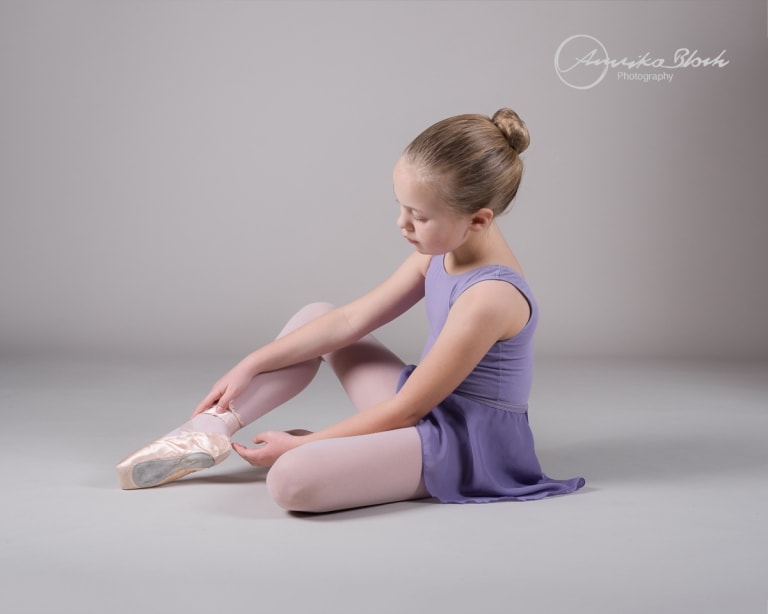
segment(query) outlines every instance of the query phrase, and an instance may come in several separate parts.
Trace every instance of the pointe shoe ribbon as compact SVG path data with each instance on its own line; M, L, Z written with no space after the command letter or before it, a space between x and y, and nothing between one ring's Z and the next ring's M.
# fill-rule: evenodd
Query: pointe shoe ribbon
M185 432L176 436L157 440L133 453L118 463L117 468L118 480L122 489L136 489L152 487L173 481L195 471L213 466L224 460L232 450L229 437L220 433Z
M225 411L223 410L220 411L216 406L210 408L201 413L212 415L222 420L227 425L231 432L241 429L244 425L239 415L234 409L231 402L229 409Z

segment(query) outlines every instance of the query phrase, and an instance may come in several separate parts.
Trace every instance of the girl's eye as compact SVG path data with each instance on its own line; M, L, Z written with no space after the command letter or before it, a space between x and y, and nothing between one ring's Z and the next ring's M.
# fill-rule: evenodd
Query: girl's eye
M417 217L415 216L414 215L413 220L417 222L422 222L426 221L426 219L421 217Z

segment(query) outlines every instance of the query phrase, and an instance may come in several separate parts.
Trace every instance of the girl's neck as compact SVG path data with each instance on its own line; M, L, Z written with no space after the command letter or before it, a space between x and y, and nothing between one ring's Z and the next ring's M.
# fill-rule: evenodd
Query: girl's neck
M449 273L455 274L465 272L481 266L492 264L500 264L511 267L522 274L521 268L513 252L496 223L492 223L485 231L478 233L470 233L465 242L456 249L445 254L444 265Z

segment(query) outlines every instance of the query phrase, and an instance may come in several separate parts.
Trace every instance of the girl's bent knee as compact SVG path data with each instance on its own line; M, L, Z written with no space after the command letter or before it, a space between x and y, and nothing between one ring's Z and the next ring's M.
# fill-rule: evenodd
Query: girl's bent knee
M325 302L316 302L305 305L290 318L278 336L282 336L306 324L331 311L336 307L333 304Z
M312 465L295 449L282 455L272 466L267 475L266 483L268 491L277 505L286 510L293 511L316 511L316 499L318 491L318 481L312 473Z

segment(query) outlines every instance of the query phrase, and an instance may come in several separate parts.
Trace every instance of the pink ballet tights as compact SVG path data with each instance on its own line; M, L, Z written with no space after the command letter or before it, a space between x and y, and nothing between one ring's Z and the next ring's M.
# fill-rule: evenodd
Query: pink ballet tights
M280 507L296 511L319 512L418 498L429 496L422 482L421 441L414 426L380 433L312 442L294 449L280 457L267 474L267 488ZM363 410L394 395L398 378L404 365L400 359L370 335L353 344L326 355L279 370L258 374L241 394L231 402L232 411L217 415L212 411L200 414L166 436L186 431L220 432L229 436L299 394L315 377L323 360L330 365L356 409ZM303 308L288 321L279 336L284 335L332 309L332 304L314 303Z
M282 369L257 375L240 395L229 404L234 416L227 412L220 414L213 409L196 416L170 433L166 437L173 436L185 431L198 432L217 432L231 436L239 429L251 423L297 395L313 380L321 364L321 359L317 358ZM316 304L307 306L290 319L278 336L283 336L323 313Z

